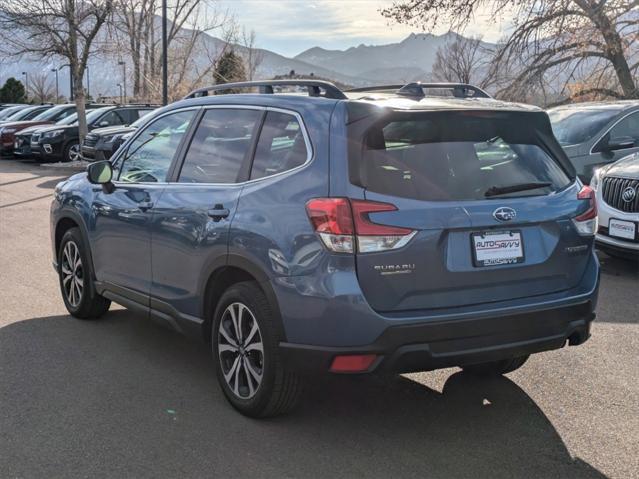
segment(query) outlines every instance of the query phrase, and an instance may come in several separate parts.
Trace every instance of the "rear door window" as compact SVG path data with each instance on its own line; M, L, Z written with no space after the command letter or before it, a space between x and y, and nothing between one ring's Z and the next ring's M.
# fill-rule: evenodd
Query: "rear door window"
M624 118L611 129L610 134L611 140L626 138L631 138L635 140L635 146L639 145L639 112L634 112Z
M225 184L234 183L238 181L241 168L244 162L248 160L253 139L262 114L262 110L244 109L209 109L204 114L200 123L197 128L185 157L178 181L182 183L220 183Z
M262 128L254 159L250 179L257 179L289 170L297 167L305 163L309 157L309 152L301 125L296 116L288 113L269 111Z
M126 123L120 112L114 110L107 113L101 117L96 121L96 126L101 127L106 127L111 126L122 125Z
M361 167L368 190L384 194L430 201L475 200L495 197L544 195L558 190L570 184L569 177L538 139L533 127L524 123L518 124L511 118L492 118L483 114L435 114L421 115L415 119L400 119L381 123L368 132L361 159ZM529 185L523 190L508 192L508 188L517 185Z

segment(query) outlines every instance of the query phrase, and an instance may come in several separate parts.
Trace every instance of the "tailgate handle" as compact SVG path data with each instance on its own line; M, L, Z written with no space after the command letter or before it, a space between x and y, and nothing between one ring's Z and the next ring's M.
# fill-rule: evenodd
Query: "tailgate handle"
M230 213L229 209L225 208L222 204L216 204L213 208L208 210L207 215L213 219L213 221L218 222L223 219L228 217Z

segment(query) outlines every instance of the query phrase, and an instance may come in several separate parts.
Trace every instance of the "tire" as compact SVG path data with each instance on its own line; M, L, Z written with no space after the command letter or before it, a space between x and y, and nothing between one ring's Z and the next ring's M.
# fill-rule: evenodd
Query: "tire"
M266 297L255 281L237 283L227 289L220 299L216 308L211 333L213 357L218 381L227 399L234 408L244 415L255 418L271 417L289 412L296 404L303 388L300 377L297 373L285 370L280 358L278 348L278 336L276 331L274 314ZM240 341L237 340L239 323Z
M93 275L86 247L79 229L75 227L68 230L63 236L58 253L58 272L60 289L66 308L71 315L80 319L97 319L106 313L110 306L111 301L96 293L93 281Z
M70 141L65 147L63 153L62 162L70 162L77 161L81 159L80 150L80 145L78 141Z
M529 355L524 356L477 364L462 366L463 371L470 374L481 376L496 376L506 374L519 369L528 360Z

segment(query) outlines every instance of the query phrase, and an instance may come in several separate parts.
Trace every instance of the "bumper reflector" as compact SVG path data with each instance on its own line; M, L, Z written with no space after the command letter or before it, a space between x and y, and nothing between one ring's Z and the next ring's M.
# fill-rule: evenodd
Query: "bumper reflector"
M330 370L332 372L366 372L377 358L377 355L373 354L366 354L364 355L350 355L336 356L333 360Z

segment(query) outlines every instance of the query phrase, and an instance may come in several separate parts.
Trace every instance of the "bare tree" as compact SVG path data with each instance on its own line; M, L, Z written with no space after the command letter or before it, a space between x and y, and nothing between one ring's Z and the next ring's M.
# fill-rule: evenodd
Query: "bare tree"
M475 84L482 88L486 88L493 83L496 72L491 66L491 60L494 53L492 49L485 47L480 37L467 38L459 35L454 41L445 44L437 50L432 69L433 79L437 81L456 82Z
M68 61L74 84L74 93L78 115L80 141L86 136L87 130L85 106L85 94L83 86L84 73L97 35L111 14L114 0L0 0L0 37L6 54L16 56L33 55L40 58L47 58L53 55L63 57Z
M211 75L215 68L215 62L226 50L226 42L218 49L206 34L219 29L223 38L236 38L237 28L234 18L226 13L219 10L213 0L171 0L167 4L169 18L167 35L169 63L170 96L174 98ZM159 15L160 2L156 0L117 0L114 18L114 35L117 39L117 43L127 52L132 65L133 87L134 97L159 98L161 90L161 41ZM198 62L197 58L206 58L208 62Z
M55 89L52 83L46 74L42 73L38 73L30 75L29 88L29 96L38 103L50 102L51 101L57 102Z
M591 94L603 97L628 98L639 98L639 86L637 80L639 69L639 16L637 12L638 0L399 0L390 7L382 10L382 14L399 22L421 26L430 30L436 25L446 24L453 29L462 29L470 22L477 11L482 8L490 8L494 18L498 18L508 10L514 20L514 28L495 58L495 62L508 65L519 64L520 69L504 92L511 95L544 82L547 75L564 83L563 90L575 97ZM587 85L584 89L571 89L567 87L579 83Z
M262 62L264 57L264 52L256 47L256 35L254 30L247 31L243 27L240 43L244 50L243 54L245 65L245 69L247 80L251 81L254 79L257 69Z
M155 20L154 16L156 8L156 4L155 0L117 0L116 5L114 19L114 28L112 34L118 40L118 33L122 33L124 37L123 41L126 45L131 61L133 72L133 93L134 97L139 97L141 90L141 81L142 71L143 51L150 28L152 28Z

